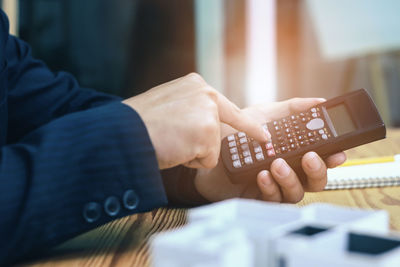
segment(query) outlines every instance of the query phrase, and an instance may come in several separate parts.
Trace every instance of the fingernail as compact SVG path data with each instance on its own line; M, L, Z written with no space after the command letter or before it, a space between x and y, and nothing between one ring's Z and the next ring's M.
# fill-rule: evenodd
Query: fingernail
M318 101L323 102L327 101L326 100L325 98L318 98Z
M264 170L263 170L260 175L261 175L261 183L265 186L269 186L271 183L271 181L269 177L268 176L268 171Z
M312 170L317 170L321 167L321 163L319 159L318 158L317 154L314 152L309 152L308 155L308 160L306 162L307 166Z
M267 141L270 140L271 140L271 135L269 131L268 130L267 125L263 125L262 127Z
M288 176L290 172L290 167L288 165L283 159L279 158L277 159L278 163L278 167L277 170L278 174L282 177Z

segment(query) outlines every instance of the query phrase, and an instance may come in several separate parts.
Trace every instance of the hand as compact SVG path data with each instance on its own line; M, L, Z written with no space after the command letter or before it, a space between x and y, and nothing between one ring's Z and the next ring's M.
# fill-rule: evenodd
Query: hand
M213 168L217 165L220 149L220 123L223 122L239 130L247 132L251 136L260 141L265 142L270 136L261 126L261 122L250 117L204 81L200 75L194 73L153 88L140 95L122 101L133 108L141 117L147 129L157 157L159 168L163 169L182 164L194 168Z
M270 170L263 170L258 174L256 182L248 184L232 184L225 173L221 161L213 170L199 169L195 180L195 184L197 189L203 197L211 201L218 201L229 198L238 197L261 199L267 201L296 203L302 199L305 191L320 191L324 189L327 181L327 167L332 168L341 164L347 159L343 152L329 156L324 162L315 152L307 152L302 159L302 167L306 176L302 177L289 167L284 160L279 158L273 161ZM318 98L294 98L289 100L268 105L257 105L243 110L249 116L263 123L305 110L326 100ZM221 138L237 131L226 125L221 125Z

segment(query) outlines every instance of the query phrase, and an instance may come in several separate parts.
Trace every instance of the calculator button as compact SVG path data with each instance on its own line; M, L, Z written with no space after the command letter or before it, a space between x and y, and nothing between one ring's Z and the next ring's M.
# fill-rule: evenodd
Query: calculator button
M291 144L290 147L292 150L296 148L296 145L295 144Z
M287 138L291 138L293 136L290 134L291 133L287 134Z
M290 117L292 121L296 119L296 116L292 115Z
M249 148L248 144L243 144L242 146L241 144L241 149L245 151L245 150L249 150Z
M237 154L233 154L231 158L232 158L233 162L235 160L239 160L239 155Z
M267 155L268 157L272 157L275 156L275 152L274 149L271 149L267 150Z
M304 117L302 117L301 120L302 122L306 122L308 120Z
M249 150L244 150L246 151L242 151L244 152L242 153L244 157L252 156L251 155L251 154Z
M289 143L294 143L294 139L290 138L292 139L289 139Z
M286 123L284 123L284 127L287 128L290 126Z
M320 133L321 135L325 133L323 129L320 129L319 131L319 135Z
M315 130L320 129L324 127L324 122L323 120L319 118L314 118L316 119L313 119L307 123L306 128L307 126L307 129L311 130Z
M237 153L238 152L237 147L232 147L234 148L230 148L230 153L233 154Z
M235 139L234 135L230 135L227 137L228 141L234 141Z
M313 137L315 135L311 132L310 132L306 135L309 137Z
M238 137L241 138L246 136L247 135L243 132L238 132Z
M302 117L305 117L305 114L303 113L298 114Z
M285 123L288 121L284 118L283 120L282 118L282 122Z
M294 127L295 130L299 130L301 128L297 125L295 126Z
M252 143L253 147L257 147L261 145L257 142L257 141L253 141Z
M261 146L256 146L258 147L254 147L254 152L257 153L262 152L262 150Z
M284 145L282 148L281 146L281 151L282 153L286 153L288 151L286 147Z
M314 138L310 138L309 140L310 144L311 144L315 143L315 139Z
M315 113L317 111L316 108L311 108L311 112Z
M280 135L277 139L279 142L283 141L285 139L281 136Z
M297 125L298 123L298 121L297 120L293 120L292 123L293 125Z
M239 142L240 140L240 144L248 143L247 142L247 138L245 137L241 138L240 138Z
M277 121L273 121L273 125L275 126L279 123Z
M304 141L300 141L299 144L301 146L305 146L306 144Z
M264 160L264 155L261 153L257 153L255 156L258 161L260 161Z
M248 165L253 164L253 161L251 157L249 156L244 158L244 162Z
M279 131L280 129L280 127L279 126L275 126L275 131Z
M285 130L286 133L290 133L290 129L288 128L286 129Z
M299 140L304 140L304 137L301 135L296 138Z
M234 141L230 141L232 142L229 142L228 146L231 147L235 147L236 146L236 142Z
M236 160L232 162L234 163L233 164L234 168L238 168L242 167L240 160Z
M316 118L317 117L318 117L317 113L312 113L312 117Z
M273 146L271 142L269 142L265 144L266 149L268 150L273 148Z
M329 137L325 134L324 133L321 137L323 138L321 139L327 140L328 138Z

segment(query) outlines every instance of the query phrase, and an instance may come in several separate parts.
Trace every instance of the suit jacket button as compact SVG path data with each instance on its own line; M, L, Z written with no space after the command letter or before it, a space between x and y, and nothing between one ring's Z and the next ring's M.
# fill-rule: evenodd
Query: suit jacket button
M136 208L139 202L139 198L135 191L133 190L128 190L124 193L123 197L123 201L124 207L130 210L132 210Z
M88 202L84 207L83 212L83 216L87 222L92 223L96 221L100 218L101 212L101 207L98 203L94 202Z
M104 207L105 212L110 216L114 216L118 214L120 210L120 203L116 196L110 196L105 200Z

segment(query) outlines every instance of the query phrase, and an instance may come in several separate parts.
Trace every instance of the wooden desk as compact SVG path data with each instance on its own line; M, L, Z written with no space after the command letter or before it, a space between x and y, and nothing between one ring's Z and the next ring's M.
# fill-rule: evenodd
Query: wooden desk
M153 233L184 225L186 221L186 210L178 209L159 209L152 212L132 216L118 220L76 238L59 247L50 257L23 265L26 266L146 266L150 265L147 241ZM361 189L328 191L316 193L308 193L298 205L302 206L314 202L326 202L348 206L377 209L386 209L391 215L390 225L393 230L400 230L400 187ZM353 149L347 153L349 158L392 155L400 152L400 130L389 130L387 139Z

